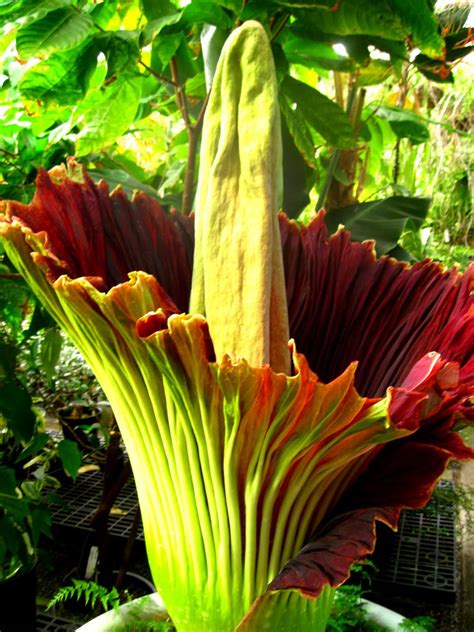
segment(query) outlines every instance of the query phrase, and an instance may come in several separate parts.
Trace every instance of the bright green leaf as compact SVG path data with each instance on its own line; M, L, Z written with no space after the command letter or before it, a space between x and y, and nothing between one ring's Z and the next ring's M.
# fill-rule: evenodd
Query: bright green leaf
M203 72L201 72L192 77L186 81L185 88L186 95L191 97L204 98L206 97L206 82L205 77Z
M223 7L231 10L235 13L237 13L241 10L242 6L242 0L216 0L216 4Z
M133 121L139 104L142 84L142 77L122 75L116 81L89 95L81 105L81 110L84 114L85 124L78 137L76 147L76 152L79 156L98 151L112 143L127 130Z
M69 6L71 5L71 0L5 0L0 5L0 26L8 22L21 21L21 26L25 26L30 23L43 17L48 13L56 9Z
M176 12L168 15L164 15L149 22L146 26L144 30L144 43L147 44L154 40L157 35L167 26L175 24L179 21L181 17L181 13Z
M198 2L193 2L185 7L180 22L184 26L195 26L205 24L211 24L219 27L223 29L231 29L234 20L229 16L227 12L217 6L215 2L211 2L202 0L198 0Z
M167 65L172 57L174 56L182 41L183 37L182 33L173 33L171 34L164 34L154 40L153 45L153 53L157 54L163 66Z
M41 57L60 50L65 50L73 48L83 41L88 35L93 24L91 19L87 16L79 13L71 8L60 8L47 14L42 18L20 28L17 34L16 45L19 56L24 59L34 56Z
M88 42L87 46L77 47L68 51L53 54L26 72L19 84L20 93L26 98L43 101L47 103L51 101L63 105L74 104L85 96L88 88L90 78L96 67L97 61L97 54Z
M30 294L23 280L9 279L0 279L0 322L3 330L8 329L12 337L19 339L23 337L23 327L26 309L30 303Z
M174 4L169 0L140 0L143 12L148 20L153 20L176 13L176 8Z
M180 82L184 83L189 79L195 76L202 68L199 63L195 58L194 53L193 53L183 37L176 51L175 56Z
M106 28L112 18L116 15L118 7L119 0L105 0L99 4L94 5L88 14L93 20L94 24L100 26L98 27Z

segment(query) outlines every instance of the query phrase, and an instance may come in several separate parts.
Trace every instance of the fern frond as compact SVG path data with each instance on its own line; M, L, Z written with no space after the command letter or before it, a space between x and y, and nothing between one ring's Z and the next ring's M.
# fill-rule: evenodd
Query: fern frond
M78 602L83 596L86 604L90 606L92 610L99 601L104 611L111 609L117 610L120 604L120 596L115 586L110 590L105 587L100 585L93 581L73 579L71 585L60 588L48 604L47 610L58 604L70 599L75 598Z

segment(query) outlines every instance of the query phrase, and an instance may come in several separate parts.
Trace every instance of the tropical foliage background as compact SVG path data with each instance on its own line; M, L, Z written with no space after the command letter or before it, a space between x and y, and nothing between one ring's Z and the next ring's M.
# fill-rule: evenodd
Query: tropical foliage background
M398 244L397 257L418 259L428 255L466 262L472 218L470 206L472 139L469 116L473 109L472 63L460 63L472 49L468 2L449 4L423 0L415 6L410 0L300 0L163 0L3 0L0 4L1 43L0 96L1 121L0 160L0 197L30 200L38 167L49 167L73 155L91 170L95 178L105 178L111 185L120 184L129 192L138 187L189 214L192 207L199 147L199 131L209 83L223 42L234 25L249 18L260 20L270 31L279 74L285 148L285 210L291 217L308 217L321 205L337 212L328 215L331 229L344 222L356 238L376 237L379 252L389 252Z

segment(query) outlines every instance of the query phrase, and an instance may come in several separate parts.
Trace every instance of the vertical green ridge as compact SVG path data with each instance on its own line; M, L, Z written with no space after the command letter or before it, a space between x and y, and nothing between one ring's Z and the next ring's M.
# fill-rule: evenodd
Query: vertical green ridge
M326 586L317 599L305 597L295 590L286 590L275 592L269 592L258 598L249 612L236 628L235 632L324 632L331 612L335 593L335 589Z

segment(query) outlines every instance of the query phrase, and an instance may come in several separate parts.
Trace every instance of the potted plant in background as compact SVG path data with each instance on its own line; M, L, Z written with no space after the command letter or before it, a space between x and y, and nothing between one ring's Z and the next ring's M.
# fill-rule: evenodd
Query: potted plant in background
M448 461L473 457L456 431L472 421L472 270L462 276L427 261L409 268L388 258L376 259L371 243L354 244L342 229L329 237L322 213L305 229L278 215L282 186L278 92L271 50L263 26L251 21L233 32L222 52L204 124L196 209L193 271L190 267L189 240L193 219L166 215L157 203L139 193L131 204L120 190L109 195L104 182L97 187L78 166L41 173L32 205L6 204L0 228L8 254L43 303L83 353L96 374L116 414L134 470L152 575L177 630L324 630L336 587L346 579L352 562L374 547L374 524L377 519L395 527L401 508L423 506ZM65 239L64 223L73 226L77 240Z
M94 449L94 443L96 450L99 446L97 439L97 428L100 427L100 409L96 406L92 406L83 400L73 401L67 406L57 409L60 424L65 438L75 441L80 448L85 452L89 452Z
M35 408L29 391L18 376L23 374L19 369L19 356L27 331L32 331L31 324L34 308L28 289L7 267L3 265L0 276L0 537L0 627L4 631L13 630L35 630L36 604L36 585L35 570L38 557L38 547L43 536L50 537L51 511L47 504L55 501L55 492L61 483L51 472L53 463L59 460L68 476L75 478L82 460L76 446L70 441L58 441L45 432L44 420Z
M42 512L42 508L32 508L28 498L24 494L20 494L13 468L0 466L0 598L2 605L0 616L0 625L2 630L17 630L19 625L24 625L23 629L34 632L36 625L36 583L35 568L37 559L35 553L35 543L32 537L32 531L39 537L38 529L48 531L48 514Z
M56 502L56 492L61 483L50 472L50 464L56 460L60 460L68 476L75 478L82 460L75 444L67 440L57 443L51 436L37 428L29 441L18 441L11 429L15 420L10 415L7 421L0 411L0 600L2 604L0 611L0 628L5 631L16 630L20 624L23 630L35 630L36 612L36 566L41 538L45 536L51 538L51 509L49 505Z

